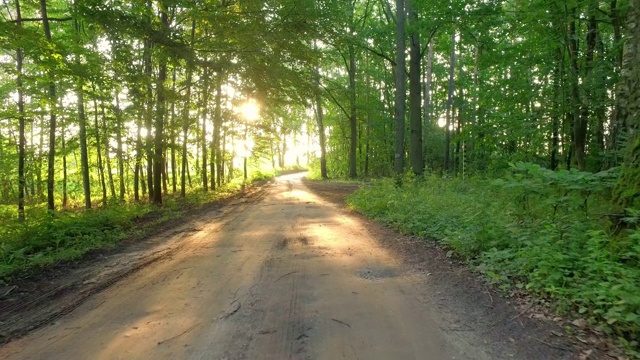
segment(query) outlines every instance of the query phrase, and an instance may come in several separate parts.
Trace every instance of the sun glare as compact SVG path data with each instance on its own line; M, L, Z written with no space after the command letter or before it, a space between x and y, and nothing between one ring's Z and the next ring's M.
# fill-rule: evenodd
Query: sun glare
M258 104L253 100L248 100L248 101L242 104L239 110L239 111L245 119L249 120L250 121L254 121L258 119L259 117L259 113L260 109Z

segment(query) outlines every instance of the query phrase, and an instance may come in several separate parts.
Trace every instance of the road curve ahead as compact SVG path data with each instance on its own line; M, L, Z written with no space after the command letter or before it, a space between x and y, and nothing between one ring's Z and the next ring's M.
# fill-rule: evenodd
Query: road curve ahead
M300 181L302 174L282 176L266 188L261 196L246 200L224 215L201 220L174 254L127 277L108 289L94 296L72 312L54 323L0 348L0 359L363 359L483 359L496 358L485 354L481 341L469 333L452 330L427 295L437 289L429 289L424 274L408 269L377 243L362 221L344 210L313 195Z

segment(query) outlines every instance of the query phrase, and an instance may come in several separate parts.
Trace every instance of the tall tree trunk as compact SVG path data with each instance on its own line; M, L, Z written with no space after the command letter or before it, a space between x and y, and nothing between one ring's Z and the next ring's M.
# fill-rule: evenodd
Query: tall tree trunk
M366 73L365 84L365 91L366 115L366 127L365 154L365 158L364 173L366 178L369 174L370 158L370 151L371 153L370 144L371 122L372 121L371 114L372 110L370 107L370 100L371 80L369 56L368 52L365 56L365 69ZM310 142L308 140L308 145Z
M434 46L434 41L433 36L430 39L428 47L427 63L426 74L425 86L424 101L424 114L423 137L423 147L426 146L427 136L427 132L429 128L431 120L431 98L432 76L433 68Z
M595 14L597 10L597 4L590 4L589 13L590 13L587 25L588 29L586 37L586 46L587 46L585 59L582 92L582 102L579 115L574 124L574 149L576 161L580 170L586 170L586 144L590 110L590 106L592 101L591 88L595 85L591 76L595 51L597 34L597 24Z
M25 158L26 154L25 149L25 121L24 98L23 79L22 81L23 71L23 51L21 47L18 47L16 51L16 82L18 94L18 107L19 129L19 143L18 166L18 218L21 222L25 220L25 210L24 206L25 190ZM16 14L16 26L22 29L22 20L20 4L19 0L15 0Z
M118 166L119 180L119 198L121 202L124 202L126 189L125 188L124 159L122 134L123 128L123 122L122 113L119 102L119 92L120 91L116 90L115 97L116 105L114 111L116 119L116 133L117 151L116 153Z
M188 168L188 133L190 122L190 116L189 116L191 92L193 67L193 58L189 57L187 60L186 73L186 85L184 100L184 106L182 116L182 129L183 133L182 150L181 182L181 197L186 197L186 180ZM196 21L193 19L191 28L190 43L193 45L195 38Z
M144 43L143 56L144 69L146 88L145 98L146 98L145 128L146 128L145 146L147 161L147 185L149 200L153 201L154 197L153 168L153 133L152 129L153 123L153 110L152 67L152 49L153 43L151 39L146 39Z
M580 106L580 89L579 84L580 72L578 58L578 39L576 31L576 8L572 8L570 12L573 17L569 24L569 50L571 69L571 107L570 120L573 158L577 163L580 169L584 169L584 143L580 141L583 128Z
M36 192L38 200L44 199L43 188L42 172L42 168L44 149L44 137L45 133L44 128L44 119L42 116L40 123L40 128L41 130L39 136L39 143L38 147L37 160L36 179L37 181ZM32 125L32 131L33 129L33 123Z
M140 184L144 189L144 183L142 173L142 156L143 150L142 131L144 112L144 106L141 102L140 107L142 111L138 116L136 122L136 154L135 158L134 179L134 200L138 203L140 200Z
M451 124L451 116L453 100L454 84L454 75L456 56L455 50L456 48L456 33L455 29L452 33L451 40L452 46L451 50L450 63L449 74L448 97L446 107L445 139L444 160L444 171L448 173L450 166L450 152L451 132L450 128Z
M396 92L395 99L395 120L396 130L394 167L396 174L401 174L404 170L405 146L404 147L405 127L405 101L406 97L405 82L406 59L405 58L406 45L405 40L405 23L406 19L405 6L405 0L396 0L396 56L395 79L395 88Z
M67 165L66 142L66 127L64 123L62 126L61 142L62 150L63 157L62 155L63 165L63 174L62 185L63 189L62 200L62 208L66 210L68 203L68 195L67 186L68 182L67 169Z
M357 159L356 155L357 147L357 124L356 89L356 66L354 45L350 43L349 46L349 66L348 70L349 80L349 92L350 114L349 118L350 134L349 163L349 178L357 178Z
M553 170L557 170L559 163L559 134L561 110L560 105L562 95L561 92L561 84L563 64L563 51L559 48L557 52L556 66L555 66L553 74L553 104L551 118L552 116L552 133L550 150L551 148L550 168Z
M614 200L621 209L640 208L640 190L638 186L640 182L640 79L640 42L640 0L630 0L629 2L626 32L626 38L620 83L618 88L619 92L617 97L619 113L629 126L630 136L620 178L614 191Z
M55 208L54 192L55 162L56 121L57 115L57 103L56 86L54 82L54 75L51 69L48 73L48 78L49 82L48 87L48 97L50 102L49 143L47 183L47 204L48 210L54 210ZM49 43L52 43L52 39L47 10L46 0L40 0L40 4L41 14L45 37Z
M409 14L409 22L413 25L410 36L409 90L410 136L410 161L414 174L419 175L423 173L424 169L422 142L421 96L421 48L419 36L417 29L417 14L412 7L413 0L408 0L407 5L407 11Z
M613 113L611 117L610 132L610 144L609 149L615 154L613 163L608 165L614 166L618 165L618 158L617 154L621 152L621 146L624 142L622 141L627 131L626 119L621 111L618 107L620 103L617 99L617 97L620 93L619 89L617 89L618 83L614 92L616 95L616 100L614 104ZM622 36L623 20L618 7L617 0L611 0L610 7L610 14L614 35L614 48L617 49L615 56L614 69L619 71L622 67L623 57L623 43Z
M202 127L201 139L202 159L202 179L203 189L206 193L208 190L208 181L207 158L207 126L208 106L210 90L210 77L209 68L205 66L203 77L203 90L201 107Z
M178 135L179 131L177 127L179 122L177 119L175 108L176 106L176 99L172 96L170 116L171 120L171 139L170 156L171 168L172 192L174 195L177 191L177 175L178 173L176 167L177 167L176 158L176 139ZM174 67L172 77L172 93L176 95L176 87L177 69L178 68Z
M155 123L155 134L154 148L155 146L153 177L153 185L154 191L153 198L153 202L158 205L162 204L162 193L160 189L162 185L162 176L164 164L163 155L163 141L164 121L166 101L165 88L165 83L167 76L167 55L165 49L161 49L159 56L159 65L157 87L157 108ZM162 32L164 36L169 36L169 24L167 12L167 5L165 0L161 9L161 14Z
M222 127L222 88L223 76L222 71L218 71L216 75L216 92L215 97L214 120L213 134L211 147L212 155L210 160L212 165L211 174L212 179L211 184L212 189L215 189L216 185L221 186L221 167L223 166L222 159L222 155L220 147L220 142ZM214 177L214 165L216 169Z
M91 191L88 154L86 123L86 118L84 102L84 93L83 88L84 82L82 77L78 76L76 79L76 90L78 118L79 132L79 143L81 159L81 166L83 189L86 209L90 209L92 205L91 202ZM79 14L77 7L77 0L74 0L73 4L75 13L74 16L75 41L78 48L82 46L81 42L80 27L78 19ZM76 53L75 58L75 63L79 68L81 65L79 54Z
M481 46L479 42L475 43L474 56L473 82L472 103L472 109L470 114L472 131L476 126L478 113L479 99L480 94L479 87L479 68L480 46ZM474 137L470 137L469 142L469 153L473 156L475 156L476 143L476 139Z
M110 151L110 143L109 134L107 128L107 121L105 111L105 106L104 102L101 102L101 106L102 120L103 131L105 138L104 142L105 146L105 157L108 175L110 192L112 198L116 198L115 187L113 177L113 173L111 164Z
M103 165L101 143L100 134L98 118L98 109L97 100L94 96L93 102L94 108L94 117L95 139L96 143L97 163L102 193L102 199L103 205L107 205L107 191L104 170ZM95 94L95 85L93 88Z
M327 155L326 146L326 137L324 125L323 114L323 109L322 104L320 76L319 68L316 68L315 71L316 90L315 95L316 117L316 121L318 128L320 151L321 152L320 156L321 178L324 179L328 178L326 153ZM318 42L314 41L314 49L318 50L317 49L317 43Z

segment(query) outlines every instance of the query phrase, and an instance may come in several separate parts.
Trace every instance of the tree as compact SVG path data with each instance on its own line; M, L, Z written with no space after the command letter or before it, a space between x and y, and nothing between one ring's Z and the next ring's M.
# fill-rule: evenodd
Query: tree
M395 124L396 128L395 149L395 161L394 169L397 174L401 174L404 170L405 149L404 145L405 139L405 101L406 97L405 84L406 61L405 56L406 45L405 38L405 20L406 16L405 7L405 0L396 0L396 55L395 78Z
M640 204L640 190L638 186L640 182L640 136L638 132L640 128L640 69L637 65L640 61L640 0L630 0L626 26L626 38L622 66L622 72L620 81L617 107L618 115L625 120L630 129L630 134L627 152L622 168L622 173L615 190L615 202L623 208L637 208Z

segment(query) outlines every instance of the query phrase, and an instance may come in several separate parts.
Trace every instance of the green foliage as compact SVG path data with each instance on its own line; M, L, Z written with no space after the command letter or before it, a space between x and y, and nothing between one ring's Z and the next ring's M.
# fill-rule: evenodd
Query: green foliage
M593 174L574 170L554 172L534 164L519 163L510 165L511 173L494 181L475 178L465 180L457 179L445 179L431 175L424 178L405 178L400 188L390 179L380 180L352 195L348 203L360 212L385 222L403 231L438 240L451 247L452 251L469 261L492 282L505 289L511 287L524 288L555 303L560 312L574 312L609 334L619 336L630 350L637 349L640 336L640 231L633 230L617 235L610 233L608 221L602 215L608 208L617 170Z
M0 279L0 283L7 282L13 279L23 277L56 263L77 260L92 250L111 248L121 240L135 236L141 236L149 230L161 224L184 215L187 211L221 199L233 196L241 192L245 184L241 178L237 178L213 192L204 192L199 189L191 192L184 198L167 198L163 206L159 207L144 203L126 203L114 202L103 208L84 211L48 212L44 206L32 207L28 208L27 221L22 223L15 221L15 207L0 206ZM256 172L252 180L262 180L272 178L273 173Z

